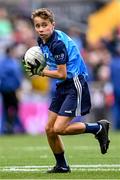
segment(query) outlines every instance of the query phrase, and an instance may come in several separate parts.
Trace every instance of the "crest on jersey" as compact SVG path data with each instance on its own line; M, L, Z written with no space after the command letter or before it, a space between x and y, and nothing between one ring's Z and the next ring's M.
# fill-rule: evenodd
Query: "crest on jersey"
M62 53L58 55L55 55L55 59L60 60L64 60L65 55L63 54L65 53Z

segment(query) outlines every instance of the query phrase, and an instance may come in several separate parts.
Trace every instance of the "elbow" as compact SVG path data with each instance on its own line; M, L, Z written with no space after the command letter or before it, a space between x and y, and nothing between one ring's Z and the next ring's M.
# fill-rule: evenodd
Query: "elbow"
M66 78L64 76L63 78L59 78L62 80L66 80Z
M60 74L59 77L61 80L66 80L67 76L67 74Z
M61 79L63 80L66 80L67 76L65 76Z

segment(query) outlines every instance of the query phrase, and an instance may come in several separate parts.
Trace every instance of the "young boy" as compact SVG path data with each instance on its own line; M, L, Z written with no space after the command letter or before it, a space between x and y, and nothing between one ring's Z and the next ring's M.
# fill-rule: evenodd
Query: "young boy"
M38 65L26 65L25 63L26 71L30 77L36 74L41 76L45 76L58 79L56 85L56 91L55 95L49 108L49 112L48 121L46 127L46 132L49 144L56 160L56 165L47 173L65 173L70 172L70 168L64 156L64 147L61 139L59 135L72 135L84 133L91 133L95 135L99 142L102 154L106 154L110 142L108 137L109 123L107 120L102 120L95 123L82 123L80 122L70 123L75 116L82 115L89 113L91 106L90 96L88 86L86 81L87 73L86 67L78 49L72 39L63 32L61 31L55 30L55 26L54 15L50 10L45 8L35 10L32 14L32 18L34 25L35 30L38 35L38 45L40 46L45 57L48 68L42 69L44 70L39 72Z

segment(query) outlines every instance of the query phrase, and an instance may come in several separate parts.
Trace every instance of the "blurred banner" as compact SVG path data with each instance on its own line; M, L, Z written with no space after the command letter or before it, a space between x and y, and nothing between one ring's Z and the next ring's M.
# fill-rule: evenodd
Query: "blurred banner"
M46 102L23 102L20 104L19 113L19 117L23 127L24 127L25 133L31 134L35 135L33 134L43 134L45 131L45 126L48 119L48 103ZM0 102L0 133L1 135L2 121L2 107ZM16 126L13 128L15 128L15 132L17 133L23 133L19 131L20 129L20 128L18 125L16 130ZM18 129L18 132L17 131Z
M32 102L30 103L22 103L20 106L19 116L23 125L25 129L26 133L33 134L37 134L44 133L45 131L45 127L48 117L48 104L45 102L38 103L36 102Z
M88 20L88 25L87 38L88 42L92 43L93 44L100 40L101 38L105 38L109 37L110 33L112 33L114 29L120 26L120 0L114 0L108 4L104 7L98 11L94 13L91 15L90 16Z

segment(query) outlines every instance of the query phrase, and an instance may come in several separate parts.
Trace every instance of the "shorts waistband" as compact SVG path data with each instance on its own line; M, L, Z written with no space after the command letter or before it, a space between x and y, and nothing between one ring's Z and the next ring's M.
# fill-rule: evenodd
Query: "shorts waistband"
M64 81L57 84L56 83L57 86L66 84L74 82L73 78L74 79L74 77L69 79L64 80ZM75 76L77 77L81 80L85 78L84 77L83 75L77 75L79 76Z

